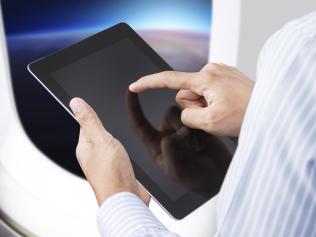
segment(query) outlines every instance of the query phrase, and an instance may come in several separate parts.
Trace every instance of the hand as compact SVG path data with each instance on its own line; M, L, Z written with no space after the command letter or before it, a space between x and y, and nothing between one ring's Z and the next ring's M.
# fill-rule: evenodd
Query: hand
M223 64L207 64L200 72L192 73L188 73L172 71L167 71L143 77L130 86L130 91L137 93L143 92L148 89L159 88L167 88L180 90L177 95L176 100L179 105L184 109L181 115L181 120L187 127L200 129L212 134L223 136L238 136L244 116L250 97L254 83L237 69Z
M149 157L158 165L165 174L178 183L188 189L208 196L218 192L230 163L232 155L221 141L220 139L212 135L199 130L187 128L182 123L180 118L181 114L181 109L177 106L172 106L168 108L161 122L161 127L159 131L148 121L143 112L137 95L128 91L127 96L128 117L132 128L149 153Z
M77 120L81 126L79 140L76 151L76 155L79 163L96 196L99 205L101 205L107 198L116 193L125 191L134 193L138 196L148 205L150 198L144 189L137 183L129 157L126 151L120 142L114 138L110 133L106 131L97 115L91 107L84 101L78 98L73 98L70 103L70 106L75 115Z

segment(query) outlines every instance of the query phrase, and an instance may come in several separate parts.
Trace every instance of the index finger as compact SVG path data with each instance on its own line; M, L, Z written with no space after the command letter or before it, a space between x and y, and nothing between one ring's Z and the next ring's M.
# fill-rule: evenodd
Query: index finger
M180 89L190 89L192 81L196 74L197 73L191 73L172 71L166 71L162 72L146 76L143 77L138 80L132 84L131 84L129 88L131 92L139 93L149 89L166 88L179 90Z
M131 123L132 128L141 141L144 145L149 151L153 157L156 157L160 152L160 132L149 122L145 116L138 98L138 95L130 92L128 91L126 98L128 113L129 122Z

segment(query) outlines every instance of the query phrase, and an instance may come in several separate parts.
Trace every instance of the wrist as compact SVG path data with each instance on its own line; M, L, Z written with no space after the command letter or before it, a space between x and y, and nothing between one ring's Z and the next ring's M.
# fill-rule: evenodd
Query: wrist
M95 196L99 206L101 206L107 199L116 194L122 192L130 192L129 190L121 188L115 188L113 187L109 188L103 187L99 188L91 186L94 192ZM104 186L106 186L105 184Z
M102 181L107 179L105 178L100 181L92 182L88 180L94 192L97 201L99 206L104 202L110 197L118 193L125 192L132 193L142 199L138 189L137 183L128 185L122 181L122 182L106 182ZM121 184L124 183L124 185Z

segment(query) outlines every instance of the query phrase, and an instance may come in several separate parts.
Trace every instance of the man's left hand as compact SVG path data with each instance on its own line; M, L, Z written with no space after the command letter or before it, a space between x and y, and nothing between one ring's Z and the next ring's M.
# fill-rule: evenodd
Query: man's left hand
M83 100L79 98L75 98L70 101L70 106L75 115L76 118L80 125L80 133L79 140L76 151L76 155L80 165L88 181L92 187L96 196L99 206L109 197L114 194L120 192L132 192L138 196L148 205L150 197L144 189L137 183L131 163L128 155L122 144L109 133L103 126L95 111Z

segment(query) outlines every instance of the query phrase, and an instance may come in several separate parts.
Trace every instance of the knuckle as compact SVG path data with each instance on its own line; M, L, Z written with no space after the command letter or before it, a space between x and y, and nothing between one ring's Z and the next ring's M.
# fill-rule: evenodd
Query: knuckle
M167 79L170 81L174 80L174 75L173 71L165 71L161 73L159 79L162 83L164 87L167 87L167 82L166 78Z
M205 71L211 74L212 75L216 76L217 75L220 73L223 67L223 65L214 63L210 63L206 65L201 71Z
M180 102L183 98L183 92L180 90L176 95L175 100L177 101L175 102Z
M194 91L200 91L202 87L203 83L200 81L194 80L191 84L191 90Z
M216 70L218 68L218 64L214 63L209 63L205 65L202 70L204 69L205 70Z
M93 111L89 111L85 113L84 113L80 119L81 123L81 125L85 126L86 124L90 123L90 122L95 120L95 113L91 112Z
M109 156L114 159L119 158L123 158L125 156L129 156L126 153L124 148L118 140L114 138L113 138L108 141L108 146L109 152L113 155Z
M170 78L168 77L172 78L174 74L173 73L175 72L171 71L163 71L161 74L161 78L163 79L166 78Z
M201 73L199 72L197 72L193 74L191 82L194 84L194 82L199 82L201 79Z
M106 139L108 146L113 148L117 148L118 147L118 143L116 139L112 136L107 136Z
M96 140L96 144L99 146L106 147L110 149L116 148L117 144L117 140L111 135L107 134L107 135L102 136L98 139Z
M194 78L191 83L191 87L189 87L193 90L191 91L201 91L206 87L208 82L207 77L203 72L201 72L196 74L195 73Z
M194 72L196 73L192 73L191 72L192 76L189 80L187 80L191 85L195 83L195 82L200 80L200 74L202 73L198 72Z
M231 67L227 65L228 64L222 63L217 64L222 67Z

